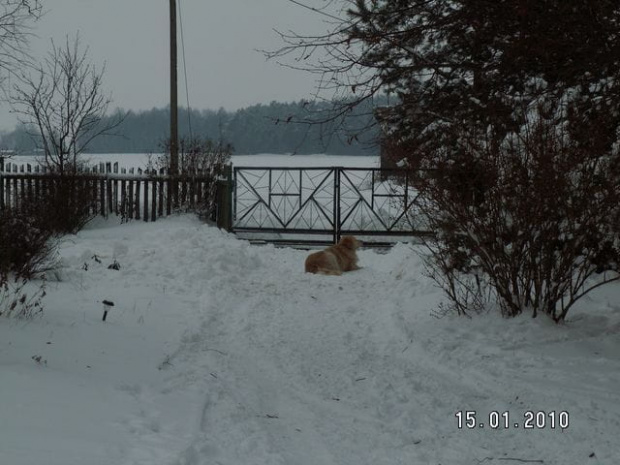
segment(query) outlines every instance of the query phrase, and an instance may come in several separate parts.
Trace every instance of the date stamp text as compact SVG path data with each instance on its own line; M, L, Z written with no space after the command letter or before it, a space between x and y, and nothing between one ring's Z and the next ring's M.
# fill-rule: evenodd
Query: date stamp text
M559 429L563 431L569 427L569 413L566 411L526 411L521 415L513 414L508 411L492 411L485 415L479 414L474 410L459 410L455 414L458 429L516 429L532 430L537 429Z

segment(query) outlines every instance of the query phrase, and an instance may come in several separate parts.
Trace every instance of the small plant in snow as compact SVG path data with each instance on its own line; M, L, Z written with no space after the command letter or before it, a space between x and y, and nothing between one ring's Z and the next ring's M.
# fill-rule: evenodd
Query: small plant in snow
M43 311L42 301L46 294L44 281L38 287L33 283L29 283L26 278L21 278L13 274L11 275L7 272L0 269L0 316L23 318L33 318Z
M40 355L35 355L31 357L32 360L39 365L42 365L47 366L47 360L45 359Z

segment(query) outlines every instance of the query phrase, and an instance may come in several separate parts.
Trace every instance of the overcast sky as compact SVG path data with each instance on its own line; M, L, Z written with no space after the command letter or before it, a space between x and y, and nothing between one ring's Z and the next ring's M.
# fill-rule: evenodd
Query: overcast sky
M273 100L288 101L310 97L315 88L314 77L302 72L289 69L267 60L257 49L275 49L283 44L273 29L303 32L320 32L327 28L321 17L286 0L177 0L180 7L185 43L190 104L194 109L221 108L232 110L257 103L267 103ZM47 12L33 27L37 36L31 40L32 54L42 56L49 48L51 39L62 41L67 34L72 37L79 32L82 43L90 48L90 61L97 65L105 65L104 86L113 98L112 108L141 110L165 106L169 103L169 0L42 0ZM0 107L0 128L13 129L16 120L5 104ZM182 61L179 62L179 105L186 106ZM321 4L326 0L306 0L307 3ZM179 40L179 61L182 50Z

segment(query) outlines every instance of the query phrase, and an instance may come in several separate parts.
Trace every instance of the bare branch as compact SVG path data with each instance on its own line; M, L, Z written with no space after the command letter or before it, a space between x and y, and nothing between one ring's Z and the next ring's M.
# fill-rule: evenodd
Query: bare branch
M28 52L28 41L32 33L30 23L37 20L41 15L42 11L42 7L39 0L0 0L0 85L2 85L8 76L18 74L26 66L32 64L32 60Z
M79 157L96 137L110 133L123 121L123 114L111 119L104 119L111 101L110 97L103 94L103 79L104 69L98 70L92 63L88 62L88 48L81 50L79 35L71 41L67 37L63 46L57 46L52 40L51 49L45 60L30 71L21 73L19 82L14 86L11 101L15 112L44 152L46 165L61 172L79 169Z

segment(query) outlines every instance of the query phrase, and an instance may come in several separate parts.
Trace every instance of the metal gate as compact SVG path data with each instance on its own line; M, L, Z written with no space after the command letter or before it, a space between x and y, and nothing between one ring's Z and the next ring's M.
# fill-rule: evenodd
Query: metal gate
M412 172L369 168L280 168L234 167L234 174L232 230L236 233L251 238L284 242L337 242L341 236L350 234L376 241L392 241L398 236L407 236L425 234L427 229L418 204L418 191L413 187Z

